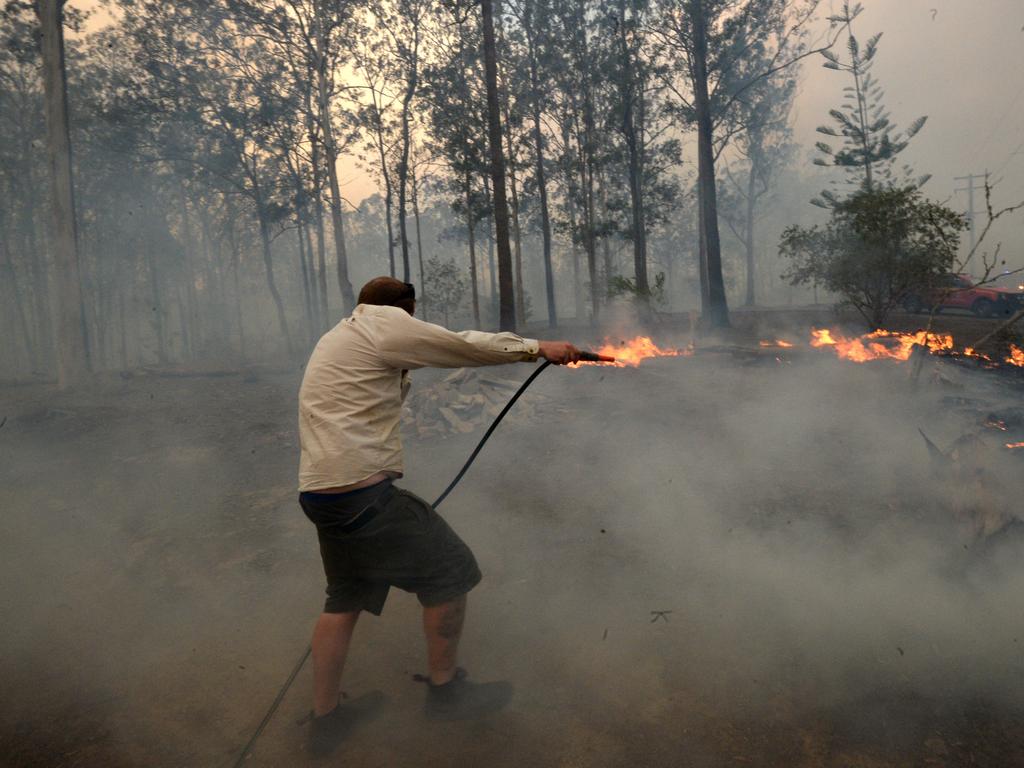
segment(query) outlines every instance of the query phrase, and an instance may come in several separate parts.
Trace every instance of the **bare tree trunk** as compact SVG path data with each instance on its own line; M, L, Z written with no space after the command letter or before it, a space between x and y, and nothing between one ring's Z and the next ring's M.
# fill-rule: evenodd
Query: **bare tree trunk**
M301 228L305 242L305 247L308 261L310 277L310 288L312 296L311 304L314 321L312 340L315 342L327 327L326 307L321 305L318 284L317 268L314 253L314 248L307 214L304 218Z
M30 213L27 220L24 239L25 251L30 263L33 300L32 305L36 335L36 343L33 354L35 370L49 370L51 357L55 360L55 343L53 332L49 273L45 248L40 246L40 238L37 234L35 216Z
M754 245L755 241L756 183L756 167L752 159L748 182L747 199L745 243L746 257L746 285L745 306L751 307L755 305L755 282L756 278Z
M626 30L626 0L620 0L619 5L620 54L622 60L621 64L623 71L620 86L620 95L623 105L622 129L627 149L629 188L630 192L635 281L638 295L642 301L649 301L650 295L647 266L647 250L643 192L643 172L641 166L640 153L634 115L635 84L632 60L629 48Z
M151 303L151 314L157 342L157 360L160 365L165 364L168 360L168 354L164 322L164 311L160 281L160 274L153 249L145 249L147 263L150 275Z
M707 278L707 248L704 207L704 196L700 183L696 185L697 203L698 257L698 272L701 304L702 310L710 305L709 290L709 282Z
M550 218L544 161L543 136L541 120L540 88L536 49L532 19L533 0L526 0L524 5L523 26L527 36L529 60L531 104L533 123L533 136L536 161L535 174L537 183L540 206L543 255L548 322L549 327L555 327L557 323L556 303L553 283L552 242Z
M510 186L511 206L511 220L514 251L514 280L516 316L521 324L526 321L525 294L522 277L522 249L520 219L520 212L516 171L516 156L510 111L510 101L505 77L502 77L500 93L504 117L504 126L508 157L508 173Z
M53 226L58 288L57 327L56 337L58 386L64 388L84 377L91 368L80 279L67 100L63 34L63 0L37 0L36 9L40 23L47 126L47 154L51 173Z
M311 147L311 160L313 184L313 194L311 199L316 235L317 281L321 316L323 323L319 331L325 331L330 323L326 274L325 239L322 198L323 184L322 169L320 153L320 141L310 116L308 123L308 129Z
M407 195L409 175L409 158L411 141L410 126L410 117L411 105L418 83L419 22L414 23L414 38L411 51L412 67L403 97L401 117L402 135L402 151L398 169L399 181L399 223L403 271L403 281L409 283L410 276L409 240L407 234Z
M6 277L0 283L9 287L12 295L12 302L6 306L14 306L16 315L20 326L22 343L28 364L32 366L33 337L31 333L26 310L11 257L6 232L0 243L0 250L4 255L4 259L0 266L0 273L6 273Z
M468 169L465 173L464 190L466 202L468 238L470 265L471 288L474 328L480 328L480 309L477 266L475 246L475 227L472 206L472 175Z
M614 267L609 236L606 232L602 238L602 256L604 271L604 282L607 296L610 282L614 272ZM599 194L600 204L603 210L607 210L607 180L603 170L599 177Z
M389 174L385 174L385 205L386 227L388 242L389 276L396 277L396 264L394 248L395 239L393 229L393 217L392 192Z
M184 184L179 178L178 188L179 192L184 244L182 263L182 274L185 293L187 316L186 320L189 331L188 336L194 343L190 344L190 355L194 354L196 348L202 346L202 341L200 335L197 331L197 313L195 293L195 277L193 264L194 240L188 206L188 202Z
M570 242L573 270L574 317L577 322L581 321L584 317L582 284L580 272L580 256L579 251L580 229L576 204L578 193L568 155L571 144L571 128L569 118L564 118L561 127L563 145L566 150L566 157L563 166L566 184L565 207L569 223Z
M294 357L295 352L290 334L287 320L282 299L276 284L273 268L271 244L268 225L262 215L258 215L263 259L267 285L275 306L280 329L284 338L289 357Z
M515 331L516 321L512 273L512 257L509 236L509 216L505 183L505 166L502 148L502 129L497 87L497 61L494 31L492 0L481 0L483 28L483 43L487 100L489 145L493 186L495 229L497 241L498 260L499 314L499 329L505 331Z
M545 275L545 284L547 304L548 326L554 328L558 323L553 274L552 251L552 238L549 207L544 162L543 139L539 106L534 104L534 137L536 157L536 175L540 205L542 238L542 253ZM536 77L536 66L531 64L532 72L532 77Z
M519 203L512 137L507 114L506 114L509 160L509 174L511 201L512 227L514 250L514 259L516 315L521 323L526 321L525 294L523 283L522 258L522 244L519 211Z
M592 324L596 323L600 310L600 289L597 272L595 229L594 189L593 177L594 173L592 153L586 146L590 140L585 138L582 152L584 184L584 233L583 242L587 263L587 271L590 288L591 307L590 320Z
M498 303L497 272L495 262L495 235L491 220L486 220L487 252L487 261L489 284L489 297L491 309L488 322L495 325L499 320L497 316ZM488 177L484 176L485 197L487 208L493 211L493 198Z
M585 227L583 242L586 254L591 303L591 323L595 323L600 313L601 294L597 271L596 241L595 236L596 223L594 178L596 161L594 151L595 134L596 130L594 113L592 79L588 69L581 73L583 81L582 107L583 123L582 141L579 140L583 186L584 223ZM577 29L584 61L589 61L589 45L587 37L586 22L582 4L577 4Z
M389 272L390 277L396 277L396 267L394 247L395 241L393 229L393 188L391 176L388 165L386 148L384 143L383 122L380 105L378 104L376 91L371 89L371 96L373 100L374 116L374 126L376 145L384 186L384 196L386 223Z
M720 235L718 226L717 195L713 141L713 130L708 80L707 20L702 0L692 0L689 4L693 18L694 40L693 65L694 104L698 133L698 180L701 202L700 207L705 259L702 281L706 282L707 304L702 308L705 321L712 327L718 328L729 327L730 323L722 270Z
M421 291L425 290L425 278L422 243L420 217L420 212L418 202L418 180L414 167L411 174L412 186L412 203L414 215L416 236L417 252L419 271L419 283ZM427 319L426 303L423 306L423 319Z
M231 249L231 268L235 302L235 316L239 338L239 354L242 361L246 360L246 350L245 335L242 311L242 295L240 286L239 271L240 254L233 223L229 223L229 237Z
M326 42L322 30L318 28L317 41L317 61L318 108L322 132L329 183L331 220L336 256L337 280L343 304L342 308L343 314L350 313L355 306L355 297L349 276L344 234L344 227L341 195L337 172L338 155L331 114L329 94L330 74L327 70L327 61Z
M178 361L182 362L189 359L191 355L189 351L190 347L189 336L189 329L186 299L182 297L183 288L179 281L174 290L178 311L179 328L181 339L181 349Z
M571 251L573 271L574 303L574 316L577 322L581 321L585 313L583 307L583 296L580 263L580 250L578 244L574 238L571 243ZM571 217L571 228L576 229L577 225L575 219L575 213Z
M309 268L307 264L305 243L303 237L302 225L300 220L297 216L296 223L296 232L298 243L298 253L304 298L305 314L308 338L315 341L317 323L314 315L313 304L316 295L311 289L311 277Z

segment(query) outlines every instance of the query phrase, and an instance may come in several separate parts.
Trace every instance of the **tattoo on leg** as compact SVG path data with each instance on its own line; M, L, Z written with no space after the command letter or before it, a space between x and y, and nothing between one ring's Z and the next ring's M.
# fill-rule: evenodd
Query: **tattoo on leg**
M465 597L455 601L445 610L440 619L438 627L438 632L439 636L447 640L455 639L459 636L462 626L465 613L466 603Z

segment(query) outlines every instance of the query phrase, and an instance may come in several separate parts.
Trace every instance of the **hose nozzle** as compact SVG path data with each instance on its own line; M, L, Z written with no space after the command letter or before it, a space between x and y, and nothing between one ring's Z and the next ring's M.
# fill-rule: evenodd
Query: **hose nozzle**
M581 351L579 355L579 362L615 362L615 358L610 356L604 355L589 351Z

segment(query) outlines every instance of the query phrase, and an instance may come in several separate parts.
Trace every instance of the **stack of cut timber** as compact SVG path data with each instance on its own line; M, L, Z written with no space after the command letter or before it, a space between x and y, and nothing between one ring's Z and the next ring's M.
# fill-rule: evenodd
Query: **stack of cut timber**
M420 389L415 388L407 400L403 416L403 426L421 438L425 438L471 432L496 417L515 391L518 384L469 369L458 369L433 386ZM530 418L534 412L534 406L529 400L519 400L516 406L516 415L521 418Z

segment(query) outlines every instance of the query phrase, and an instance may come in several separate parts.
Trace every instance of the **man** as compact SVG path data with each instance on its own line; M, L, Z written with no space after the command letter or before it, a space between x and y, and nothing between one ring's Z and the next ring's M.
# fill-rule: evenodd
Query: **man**
M327 584L325 608L315 627L312 643L314 685L311 742L315 752L330 752L343 729L346 713L338 704L341 676L353 630L363 609L379 616L391 585L416 594L422 606L429 668L427 712L431 717L454 718L477 715L502 707L512 693L507 683L474 684L468 681L464 671L456 666L456 653L466 609L466 595L482 578L472 552L428 503L392 483L404 473L399 428L401 406L410 386L408 370L423 367L456 367L491 365L544 358L559 365L578 361L579 352L571 343L528 340L511 333L455 332L415 319L415 287L388 277L377 277L362 288L356 310L321 338L308 361L299 396L300 462L299 479L300 505L316 526Z

